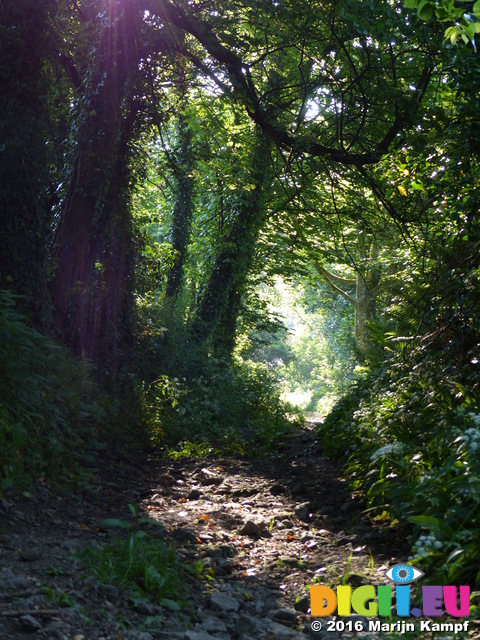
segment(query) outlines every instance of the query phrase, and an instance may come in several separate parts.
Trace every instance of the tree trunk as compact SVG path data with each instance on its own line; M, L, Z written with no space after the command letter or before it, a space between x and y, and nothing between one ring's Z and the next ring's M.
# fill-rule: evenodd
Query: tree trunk
M368 259L370 263L363 272L357 271L356 282L356 292L354 308L355 310L355 336L356 346L360 354L364 358L368 358L372 353L372 348L369 324L375 321L376 317L376 288L379 284L380 276L379 270L375 268L374 262L378 257L378 248L373 241L369 249ZM360 239L360 252L364 255L363 243Z
M135 37L135 15L133 5L127 0L116 0L108 4L109 18L98 47L99 55L93 81L89 87L90 95L85 99L79 135L77 156L74 163L71 182L57 236L57 262L52 291L55 308L55 326L77 355L85 357L105 367L102 359L106 351L116 351L119 345L125 296L131 289L126 281L130 272L130 227L128 207L124 200L127 179L125 153L130 123L124 116L124 108L130 87L129 81L138 59Z
M181 289L185 262L190 234L191 223L193 214L193 179L189 176L193 166L191 142L191 135L185 115L180 112L178 123L178 156L173 168L176 185L176 199L173 214L172 237L172 247L174 251L173 262L167 277L166 296L171 298L177 296Z
M252 157L251 171L247 182L256 186L253 189L243 192L237 206L237 213L230 231L224 241L215 259L211 275L202 295L193 320L191 332L194 342L205 347L210 344L216 357L230 358L235 342L236 324L248 274L253 258L258 235L266 220L266 211L263 199L263 189L269 173L268 156L269 142L261 132L257 131Z
M380 272L375 264L379 254L379 249L374 240L368 244L362 233L359 238L358 255L360 264L356 268L356 279L351 279L340 277L324 268L318 260L305 235L300 227L297 227L297 237L309 256L316 271L332 289L351 304L355 312L355 323L354 328L355 342L359 355L363 358L367 358L372 355L372 348L369 324L376 320L376 298L378 294L378 287L380 280ZM355 289L355 296L344 290L347 288ZM367 266L363 269L359 268L362 262L366 262Z
M96 309L93 335L99 336L91 356L95 362L102 364L102 372L115 382L122 364L132 355L134 324L134 249L129 190L130 175L127 156L129 143L131 138L136 114L135 108L131 105L122 123L122 131L116 165L111 177L109 190L105 195L105 231L101 239L101 258L97 263L101 273L96 273L97 278L95 296Z
M46 242L50 221L48 183L48 148L46 144L45 117L45 93L48 88L42 77L43 64L48 52L47 24L49 3L45 0L6 0L0 3L0 225L0 288L10 289L24 296L21 302L22 310L30 314L38 324L47 324L46 312L48 297L46 278Z

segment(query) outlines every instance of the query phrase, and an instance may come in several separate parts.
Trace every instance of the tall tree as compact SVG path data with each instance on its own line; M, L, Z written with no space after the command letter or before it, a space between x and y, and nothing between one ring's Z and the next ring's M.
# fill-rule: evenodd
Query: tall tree
M342 277L327 269L322 265L317 254L304 234L299 231L300 245L306 252L320 278L330 286L332 290L349 302L355 311L354 333L356 346L359 354L362 358L367 358L373 354L373 348L370 328L377 318L376 300L380 290L380 279L381 273L378 267L379 248L375 240L368 239L362 231L358 231L357 246L357 254L353 265L356 275L352 278Z
M249 270L253 259L257 239L266 219L266 209L264 199L264 192L270 172L268 159L269 151L268 141L261 131L257 129L250 159L250 169L239 189L239 193L233 206L234 210L230 214L233 219L230 230L222 241L220 248L215 257L209 280L200 296L200 300L193 319L191 332L194 340L202 345L210 342L216 354L227 358L231 355L234 345L237 320Z
M172 237L173 261L167 277L166 296L171 298L180 294L193 215L193 196L194 184L191 174L193 163L192 136L187 119L184 113L179 113L177 125L177 142L176 157L173 161L173 175L175 183L175 201L172 219Z
M120 345L120 336L128 313L131 267L131 236L128 197L127 147L136 113L132 95L134 78L139 62L138 22L139 16L136 3L123 0L103 2L102 11L86 18L85 28L100 34L93 50L94 58L86 65L83 79L84 93L81 97L76 152L61 220L57 229L56 269L52 292L55 308L55 326L76 353L99 363L106 353L115 354Z
M39 321L46 322L45 311L47 293L46 260L47 256L46 247L50 221L49 163L51 159L47 143L46 118L48 87L43 72L45 60L51 52L49 48L49 12L56 4L46 0L7 0L0 5L0 241L0 288L8 288L27 297L24 307Z

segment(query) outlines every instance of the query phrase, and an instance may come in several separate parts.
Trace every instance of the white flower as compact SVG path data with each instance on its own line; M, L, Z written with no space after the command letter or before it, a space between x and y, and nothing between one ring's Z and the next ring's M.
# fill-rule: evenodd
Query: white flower
M470 413L470 416L472 420L476 426L480 427L480 413L478 414Z
M379 458L390 454L396 452L401 452L403 449L403 445L400 443L391 443L393 444L388 444L376 450L371 456L371 461L374 461Z

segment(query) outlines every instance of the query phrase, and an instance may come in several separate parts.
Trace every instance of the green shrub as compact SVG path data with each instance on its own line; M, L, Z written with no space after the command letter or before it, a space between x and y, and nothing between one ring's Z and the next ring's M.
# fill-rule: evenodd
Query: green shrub
M179 560L174 549L159 537L150 534L140 528L144 524L151 524L164 529L161 523L152 519L139 517L138 509L132 505L128 505L133 515L133 521L114 519L105 520L104 524L110 527L116 527L127 531L127 537L115 537L110 544L85 549L80 555L97 580L101 583L113 584L123 591L127 591L131 599L135 602L146 597L172 608L180 608L178 602L186 603L185 584L188 569Z
M107 413L99 398L94 385L89 379L86 366L76 361L68 352L28 325L26 319L16 311L14 297L8 292L0 292L0 490L14 485L27 486L33 478L45 476L52 480L64 478L79 472L80 464L90 464L94 462L98 449L103 447L98 432L105 420Z
M389 513L390 517L412 525L412 560L423 567L430 579L452 583L461 581L478 584L480 576L480 418L476 388L462 385L460 379L469 377L468 371L457 371L449 377L445 375L446 368L440 353L429 353L419 350L404 362L392 362L363 381L337 405L322 428L322 434L327 452L343 462L353 486L365 493L370 509L379 513Z
M274 374L266 365L238 358L232 363L211 359L205 362L203 373L190 378L174 378L164 375L157 379L145 392L145 403L148 407L153 443L157 446L169 446L185 440L195 443L208 443L223 451L245 452L250 451L260 453L270 449L277 439L282 437L291 430L292 426L286 416L288 408L280 401L281 387Z

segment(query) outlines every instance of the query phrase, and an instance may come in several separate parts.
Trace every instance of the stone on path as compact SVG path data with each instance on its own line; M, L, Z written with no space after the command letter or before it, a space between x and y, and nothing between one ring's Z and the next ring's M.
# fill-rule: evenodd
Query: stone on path
M25 615L20 618L21 624L26 631L34 632L42 629L41 623L34 617L30 615Z
M250 515L244 522L242 526L238 531L239 535L256 536L260 536L268 534L268 529L270 522L261 516L255 515L254 516Z
M241 615L237 621L237 625L236 629L239 636L240 640L269 640L274 637L277 640L306 640L306 635L272 620L267 618L261 619L246 615Z
M297 613L294 609L284 608L280 608L269 613L269 617L278 622L289 624L296 624L297 618Z
M213 607L221 611L226 615L237 612L239 609L240 605L239 601L232 597L224 594L220 592L216 592L210 595L210 601Z
M218 640L218 637L213 636L210 634L206 632L200 631L187 631L184 636L186 640Z

